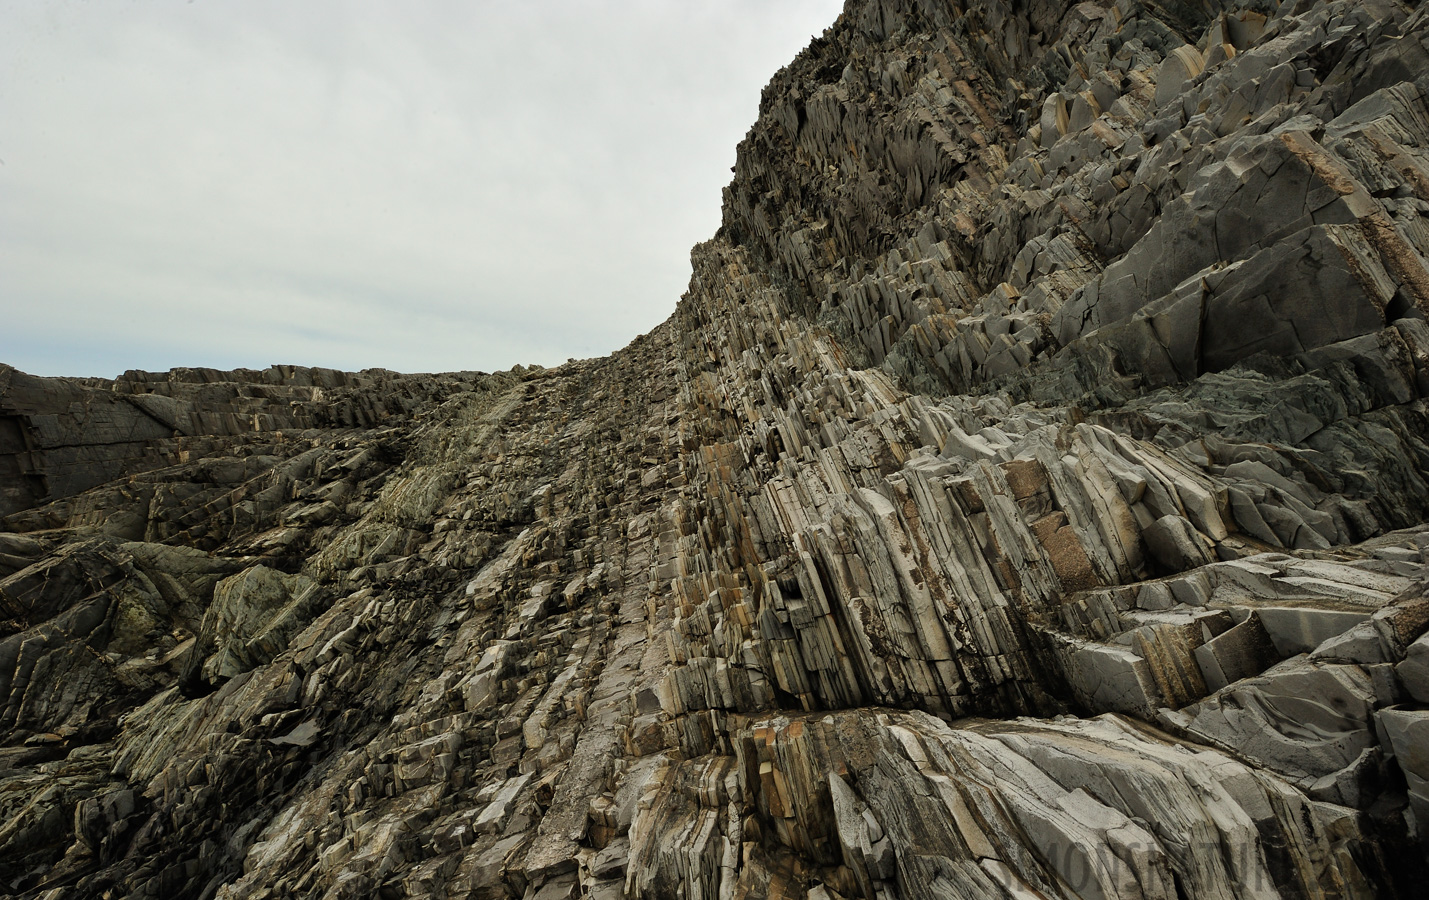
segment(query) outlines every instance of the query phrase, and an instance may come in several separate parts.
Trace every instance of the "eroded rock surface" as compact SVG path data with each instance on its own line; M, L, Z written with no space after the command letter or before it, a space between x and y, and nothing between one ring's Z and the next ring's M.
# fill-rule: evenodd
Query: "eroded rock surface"
M1399 2L987 3L851 0L838 21L772 81L739 155L719 234L694 250L691 286L671 320L612 356L543 370L415 376L311 370L130 372L116 381L44 379L0 369L0 892L33 897L919 898L924 897L1413 897L1429 875L1429 522L1429 13Z

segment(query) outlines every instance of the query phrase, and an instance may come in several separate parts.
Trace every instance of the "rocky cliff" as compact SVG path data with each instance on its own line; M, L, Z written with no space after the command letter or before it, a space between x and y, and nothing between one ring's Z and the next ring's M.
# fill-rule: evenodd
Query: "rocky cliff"
M310 370L130 372L115 381L43 379L0 368L0 890L22 897L881 898L1220 898L1417 896L1429 871L1429 262L1429 11L1392 0L981 2L850 0L840 19L771 82L739 155L718 235L694 249L691 287L668 322L611 357L544 369L426 375Z

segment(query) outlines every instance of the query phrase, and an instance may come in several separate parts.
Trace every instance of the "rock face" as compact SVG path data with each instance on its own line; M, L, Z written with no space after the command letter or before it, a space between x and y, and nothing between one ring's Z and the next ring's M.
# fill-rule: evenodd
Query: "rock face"
M691 286L671 320L611 357L544 369L420 376L311 370L131 372L114 381L0 377L0 892L29 897L921 898L948 897L1417 897L1429 872L1429 322L1429 13L1398 2L952 2L851 0L837 22L771 82L739 155L719 234L694 250Z

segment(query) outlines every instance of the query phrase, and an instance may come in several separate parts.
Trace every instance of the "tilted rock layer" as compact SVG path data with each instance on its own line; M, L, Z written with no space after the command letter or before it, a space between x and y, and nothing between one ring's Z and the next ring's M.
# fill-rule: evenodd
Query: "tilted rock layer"
M691 286L671 320L611 357L545 369L421 376L284 368L70 380L0 373L0 890L26 897L858 898L1116 898L1416 897L1429 873L1429 415L1429 12L1399 2L955 2L851 0L838 21L771 82L738 159L719 234L694 250Z

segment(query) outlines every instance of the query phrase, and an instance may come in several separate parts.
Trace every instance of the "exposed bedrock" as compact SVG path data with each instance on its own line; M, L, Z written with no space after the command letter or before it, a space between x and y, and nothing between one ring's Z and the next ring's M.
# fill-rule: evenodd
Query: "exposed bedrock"
M693 250L691 286L669 321L608 358L492 374L405 375L282 367L57 380L0 371L0 893L26 897L843 898L1113 898L1418 897L1429 867L1429 115L1429 13L1398 1L981 3L851 0L839 20L771 82L739 154L719 233Z

